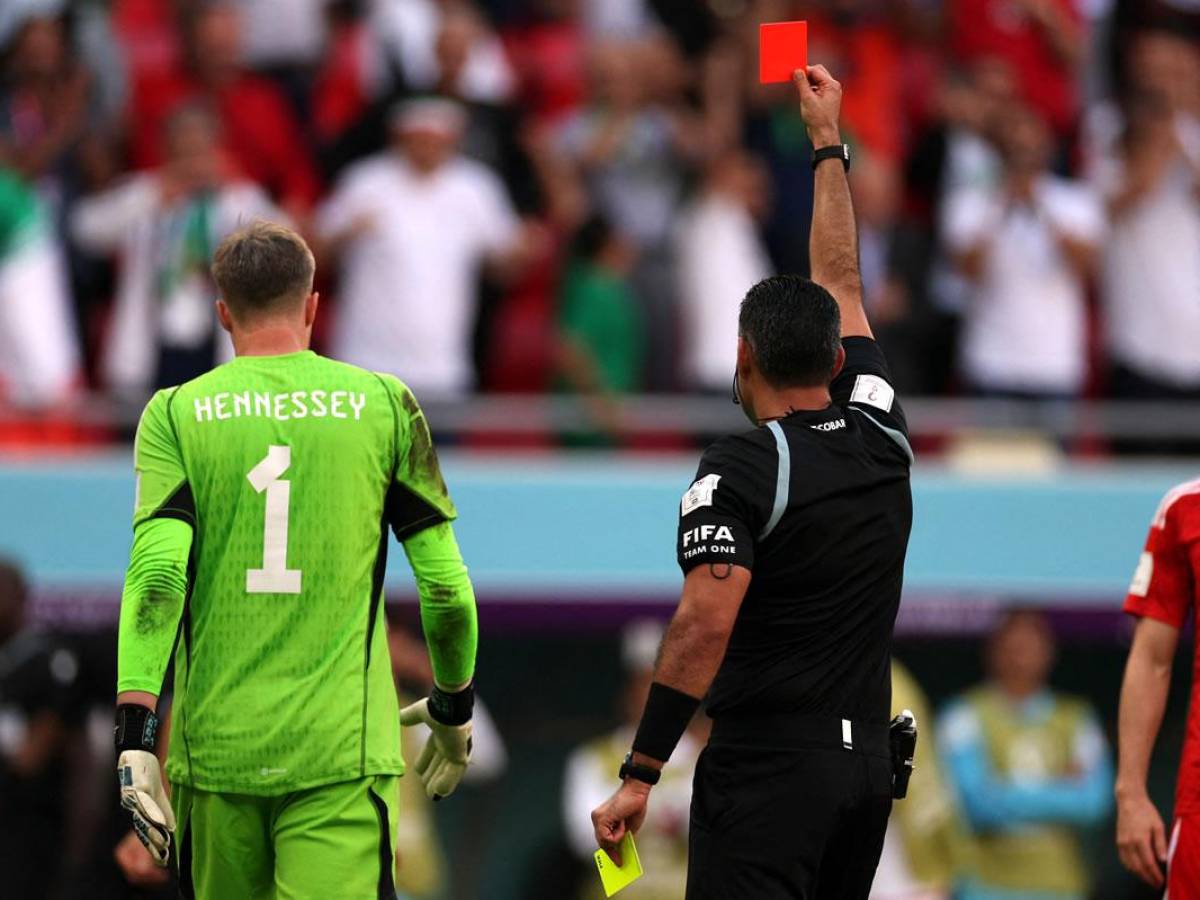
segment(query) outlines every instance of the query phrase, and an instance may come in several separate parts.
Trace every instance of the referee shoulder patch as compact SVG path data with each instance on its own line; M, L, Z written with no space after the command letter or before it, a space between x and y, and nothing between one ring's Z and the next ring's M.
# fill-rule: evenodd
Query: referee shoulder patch
M860 403L875 407L885 412L890 412L893 405L895 393L893 387L879 375L863 374L856 377L853 389L850 398L850 403Z
M711 473L696 481L685 493L681 501L681 516L685 516L701 507L711 507L713 503L713 495L722 476L715 473Z

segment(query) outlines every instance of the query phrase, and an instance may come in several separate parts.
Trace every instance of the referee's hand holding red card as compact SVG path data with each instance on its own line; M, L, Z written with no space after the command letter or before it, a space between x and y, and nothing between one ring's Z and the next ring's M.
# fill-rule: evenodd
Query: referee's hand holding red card
M842 86L823 65L813 65L794 71L793 76L800 98L801 114L814 147L822 147L841 143L839 120L842 97Z

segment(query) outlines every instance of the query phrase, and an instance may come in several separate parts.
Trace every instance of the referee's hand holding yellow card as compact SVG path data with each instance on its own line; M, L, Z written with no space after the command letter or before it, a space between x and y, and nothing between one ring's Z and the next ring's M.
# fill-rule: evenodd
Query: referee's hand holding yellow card
M626 831L624 838L616 846L614 856L621 861L616 863L608 851L601 849L596 850L594 856L606 898L611 897L635 881L643 875L643 871L633 838L633 831Z

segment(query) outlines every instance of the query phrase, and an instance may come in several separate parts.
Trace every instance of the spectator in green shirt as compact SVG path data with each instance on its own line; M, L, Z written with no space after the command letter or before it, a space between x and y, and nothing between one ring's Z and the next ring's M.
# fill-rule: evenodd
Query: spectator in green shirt
M572 253L560 288L558 326L559 330L558 367L566 388L581 395L598 434L591 437L587 443L611 443L619 440L621 429L617 396L639 390L643 382L645 328L642 312L628 282L636 251L631 244L605 220L596 216L584 224L575 237Z

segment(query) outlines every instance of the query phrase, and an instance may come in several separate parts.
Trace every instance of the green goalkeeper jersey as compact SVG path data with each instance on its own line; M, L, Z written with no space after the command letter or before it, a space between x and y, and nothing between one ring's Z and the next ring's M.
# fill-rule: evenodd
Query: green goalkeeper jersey
M171 647L175 647L174 704L167 771L171 780L202 790L269 795L355 778L402 772L397 704L381 600L389 525L408 550L418 537L454 542L449 522L455 515L423 415L412 394L400 381L306 352L238 358L192 381L154 394L143 415L136 440L135 542L122 603L118 691L160 692ZM422 590L422 614L439 682L457 684L471 679L475 647L474 600L468 582L457 602L443 590L429 602ZM171 585L163 559L186 571L186 583Z

